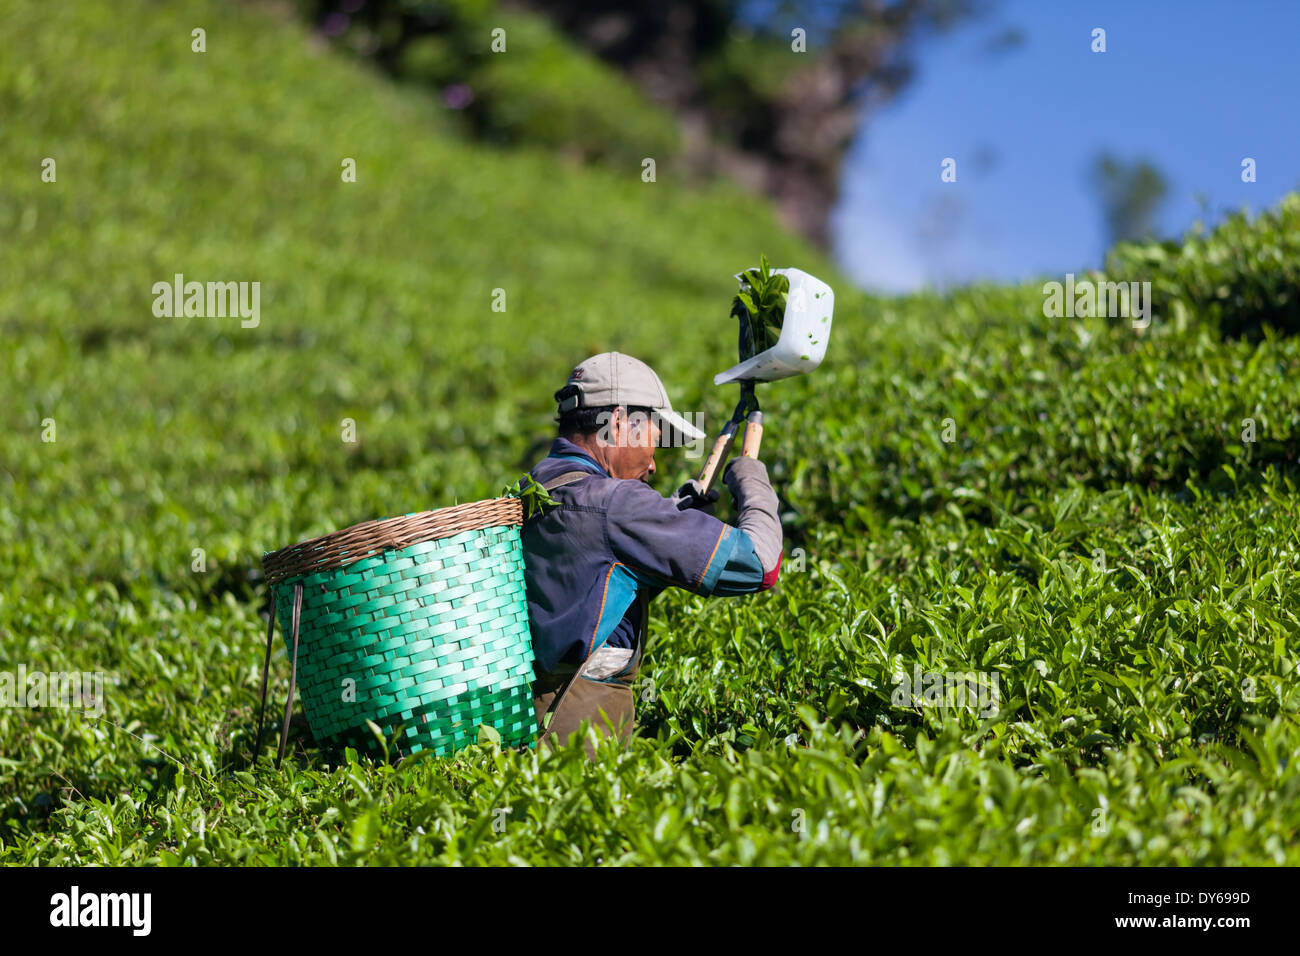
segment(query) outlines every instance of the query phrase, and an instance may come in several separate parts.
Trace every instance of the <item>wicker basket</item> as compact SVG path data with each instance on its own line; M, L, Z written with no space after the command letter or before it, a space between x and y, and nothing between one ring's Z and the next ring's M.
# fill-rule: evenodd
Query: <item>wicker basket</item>
M374 721L388 738L404 724L397 748L402 754L428 749L445 756L477 740L480 724L495 727L503 746L532 745L537 725L531 693L533 653L529 629L520 538L521 501L507 497L363 523L262 556L276 611L268 623L267 666L277 617L293 666L277 765L283 754L295 683L300 687L304 711L317 743L329 747L351 746L377 753L380 745L365 722Z

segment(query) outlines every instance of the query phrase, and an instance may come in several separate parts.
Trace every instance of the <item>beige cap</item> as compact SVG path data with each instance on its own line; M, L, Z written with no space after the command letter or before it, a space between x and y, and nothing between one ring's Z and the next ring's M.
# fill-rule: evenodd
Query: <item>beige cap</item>
M590 357L573 369L566 383L577 387L577 393L561 401L562 389L555 394L561 413L576 407L638 406L651 408L660 420L661 436L659 445L665 447L682 444L682 439L697 440L705 437L703 432L693 426L673 410L665 389L657 374L646 364L633 357L617 352L606 352Z

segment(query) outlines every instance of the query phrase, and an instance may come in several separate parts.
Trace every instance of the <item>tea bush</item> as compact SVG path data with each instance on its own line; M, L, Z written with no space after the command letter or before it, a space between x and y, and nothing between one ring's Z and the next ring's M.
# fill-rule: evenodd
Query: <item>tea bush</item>
M1206 235L1200 226L1178 241L1119 244L1107 258L1107 272L1126 281L1151 281L1156 314L1185 321L1189 314L1212 323L1225 337L1259 339L1267 327L1286 335L1300 333L1300 194L1290 194L1275 209L1263 211L1252 220L1244 211L1232 214Z

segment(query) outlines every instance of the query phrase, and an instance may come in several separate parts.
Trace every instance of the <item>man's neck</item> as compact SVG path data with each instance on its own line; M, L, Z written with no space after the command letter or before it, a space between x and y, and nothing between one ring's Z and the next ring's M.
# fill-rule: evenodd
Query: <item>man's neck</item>
M575 435L562 436L592 458L608 474L613 474L605 455L605 449L596 442L594 436Z

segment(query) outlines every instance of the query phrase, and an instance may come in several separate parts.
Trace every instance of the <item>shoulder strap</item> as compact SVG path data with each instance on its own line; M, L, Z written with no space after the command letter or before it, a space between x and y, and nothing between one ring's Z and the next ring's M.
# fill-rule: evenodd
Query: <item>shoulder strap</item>
M594 475L594 472L583 470L576 470L564 473L546 482L542 483L542 487L549 492L554 489L574 482L582 478Z
M564 473L540 485L548 492L564 485L570 484L588 476L594 475L594 472L583 470L576 470ZM525 525L540 519L544 510L539 508L539 511L531 516L524 519Z

